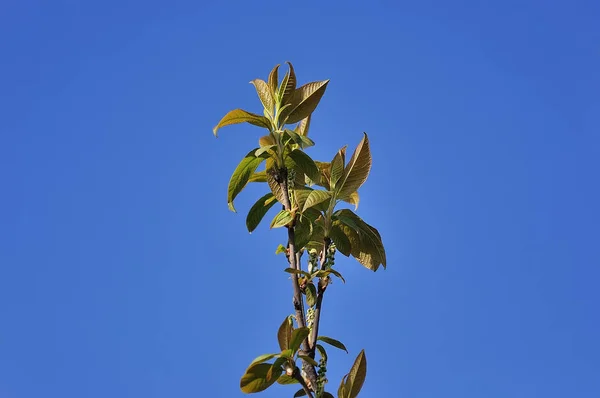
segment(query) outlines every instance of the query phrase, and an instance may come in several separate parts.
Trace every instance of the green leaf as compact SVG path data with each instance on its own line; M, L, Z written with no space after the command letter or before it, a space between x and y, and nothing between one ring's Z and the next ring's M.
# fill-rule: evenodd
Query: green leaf
M343 283L347 283L346 282L342 275L337 271L333 269L329 269L328 272L332 274L341 279Z
M306 393L304 389L302 389L298 390L294 395L293 398L297 398L299 397L306 396Z
M344 345L344 344L337 340L329 337L324 336L320 336L316 339L337 348L346 351L348 354L348 351Z
M312 365L313 366L318 366L318 362L317 362L312 358L310 356L302 355L298 355L299 358Z
M308 217L300 216L295 225L294 232L295 230L295 244L296 250L300 250L310 241L312 234L313 230L313 226L311 221Z
M342 147L334 157L331 163L331 171L330 180L331 190L335 189L337 183L342 176L344 171L345 161L345 155L347 146Z
M271 92L273 98L275 98L277 94L278 78L278 69L280 66L280 64L277 64L272 70L269 75L268 80L268 85Z
M304 204L302 211L303 212L312 207L327 200L331 199L332 195L329 191L318 190L314 190L310 192Z
M376 229L365 222L349 209L342 209L337 211L333 215L333 221L338 220L356 232L356 234L349 233L347 229L344 229L350 240L351 248L351 253L363 266L376 272L380 264L386 269L386 256L384 247L379 233Z
M275 372L271 371L271 364L265 363L261 363L249 367L240 380L240 387L243 393L254 393L266 390L269 387L277 380L280 375ZM267 377L269 373L271 377Z
M267 182L267 175L265 170L258 172L254 172L249 179L248 182Z
M279 244L276 250L275 254L277 255L281 253L286 253L287 250L286 247L281 244Z
M270 228L277 228L285 226L289 224L293 219L292 215L291 214L288 210L281 210L273 219L271 223Z
M303 340L306 339L310 332L309 328L305 327L300 328L296 329L292 332L291 342L290 343L290 348L293 352L297 352Z
M273 354L264 354L259 356L253 360L249 366L250 367L256 364L265 362L279 355L280 354L277 353Z
M288 359L292 359L295 353L290 349L285 349L284 351L283 349L279 355L281 358Z
M270 379L274 377L278 379L283 372L284 371L282 367L282 365L289 361L289 359L285 357L281 356L277 358L271 366L271 369L268 371L267 376Z
M253 125L270 129L271 125L269 120L264 116L256 114L240 109L236 109L227 113L219 122L213 129L213 134L217 137L217 131L221 128L225 126L247 122Z
M303 173L307 175L311 180L315 181L320 177L320 173L318 168L314 161L304 152L298 149L294 149L296 150L291 151L288 155Z
M312 283L308 283L306 286L305 292L306 296L306 300L309 307L313 307L316 303L317 295L316 286Z
M308 197L313 190L314 189L304 186L300 186L295 188L294 189L295 205L300 209L302 209Z
M293 326L291 320L287 316L282 323L278 330L277 336L280 348L282 351L290 348L290 344L291 340Z
M340 179L339 184L336 185L337 195L338 198L344 198L350 195L359 189L366 180L370 172L372 161L367 134L364 132L364 137L358 145L344 170L343 176Z
M284 134L290 138L288 139L290 139L301 148L304 149L315 145L314 141L312 141L309 137L301 135L294 131L293 130L285 129Z
M295 72L293 66L290 62L285 62L289 65L289 70L286 74L283 80L279 89L278 96L281 105L284 106L290 102L293 93L296 87L296 79Z
M287 116L286 124L296 123L312 114L325 92L329 80L325 80L323 81L319 81L308 83L295 90L291 99L292 107L290 107Z
M322 396L322 398L334 398L334 397L331 393L327 392L324 392Z
M284 373L278 378L277 383L281 385L299 384L299 382L294 378Z
M233 201L237 195L241 192L248 182L251 176L262 162L265 158L261 157L256 157L254 154L257 148L249 152L238 165L231 176L228 187L228 206L231 211L236 212L233 203Z
M259 79L255 79L249 83L254 85L260 100L265 109L269 112L272 113L274 106L274 98L270 90L269 85L263 80Z
M271 145L267 146L262 146L256 150L254 154L258 157L264 154L264 153L268 153L271 157L276 157L276 154L275 149L278 147L275 145Z
M291 268L287 268L283 271L292 274L296 274L305 276L309 279L311 275L307 272L302 270L299 270Z
M325 348L321 345L320 344L316 344L316 347L319 352L319 353L324 360L325 361L327 361L328 358L327 355Z
M254 231L266 214L272 207L276 202L274 195L270 192L259 199L255 203L251 208L248 213L246 220L246 224L247 228L250 233Z
M367 369L367 365L365 353L363 348L358 355L350 371L346 380L345 386L345 390L347 394L348 398L356 398L358 395L364 383L366 376Z

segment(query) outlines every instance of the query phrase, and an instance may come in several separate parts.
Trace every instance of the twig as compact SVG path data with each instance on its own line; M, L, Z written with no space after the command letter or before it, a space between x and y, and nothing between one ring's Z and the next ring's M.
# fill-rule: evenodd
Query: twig
M315 308L314 315L314 319L311 332L310 339L310 345L311 343L310 352L312 357L314 358L319 327L323 296L327 286L326 282L321 278L318 284L317 298ZM323 251L321 257L321 269L323 269L329 248L331 243L331 239L327 237L324 241L324 246Z
M296 368L293 373L293 377L300 383L306 393L307 397L312 398L313 398L313 395L310 389L301 375L299 370L296 366Z

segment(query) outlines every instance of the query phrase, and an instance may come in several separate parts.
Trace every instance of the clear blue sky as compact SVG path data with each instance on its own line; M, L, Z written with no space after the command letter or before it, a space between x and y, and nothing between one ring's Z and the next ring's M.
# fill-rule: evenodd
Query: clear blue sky
M0 355L0 398L86 398L241 397L239 378L253 357L276 349L275 329L291 311L290 284L274 248L285 240L281 231L269 231L265 224L250 236L244 228L245 212L263 190L253 187L239 197L237 215L227 211L226 184L236 164L262 133L251 125L226 128L216 140L210 130L227 110L238 107L258 112L259 104L249 80L266 76L274 64L292 60L301 82L330 78L332 82L313 119L314 158L328 160L342 145L356 146L364 130L370 134L374 159L372 174L363 189L359 215L380 229L388 252L388 270L372 274L350 258L337 261L348 282L334 284L325 300L322 333L344 341L352 353L331 353L330 378L333 392L361 347L366 349L370 372L361 397L450 398L600 397L600 232L600 94L600 4L596 1L548 1L290 2L114 1L95 2L7 0L0 5ZM294 390L277 386L263 398L291 396Z

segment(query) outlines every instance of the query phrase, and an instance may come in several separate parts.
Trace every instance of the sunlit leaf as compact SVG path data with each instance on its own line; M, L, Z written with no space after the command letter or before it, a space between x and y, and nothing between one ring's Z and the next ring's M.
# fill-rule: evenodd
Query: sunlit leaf
M329 80L322 81L318 81L309 83L302 86L295 90L291 99L292 106L288 108L286 124L291 124L296 123L312 114L325 92Z
M262 363L267 361L279 355L278 353L273 353L275 354L267 354L261 355L253 360L249 366L250 367L256 364Z
M282 105L285 105L289 103L296 88L296 79L295 72L293 66L290 62L285 62L289 65L289 70L286 74L283 80L279 90L279 97Z
M296 329L292 332L292 335L290 345L290 349L294 352L298 351L299 348L302 342L306 339L310 332L309 328L305 327L300 328Z
M279 228L287 225L293 220L293 216L291 214L288 210L281 210L273 219L270 225L270 228Z
M303 212L312 207L318 204L331 199L332 194L328 191L318 190L312 190L308 196L305 202L302 210Z
M359 189L361 185L365 182L370 172L372 161L367 134L365 133L363 138L355 150L351 158L346 166L338 184L336 183L337 197L342 198L350 195Z
M235 109L227 113L219 122L213 129L213 134L217 137L217 131L221 128L229 125L242 123L246 122L256 126L263 127L269 129L270 127L270 123L268 119L264 116L259 115L239 109Z
M266 110L272 112L274 105L274 98L272 94L268 84L263 80L259 79L255 79L249 83L254 85L260 100Z
M348 351L344 345L344 344L337 340L329 337L324 336L320 336L316 339L318 340L328 344L345 351L348 352Z
M346 389L346 380L348 376L349 375L345 375L342 379L340 385L338 389L338 398L348 398L347 392Z
M334 221L330 229L330 237L335 244L338 251L347 257L351 254L351 248L352 250L351 242L349 237L353 232L358 240L358 234L353 230L349 227L339 221Z
M310 127L311 115L309 115L309 116L301 120L294 130L300 135L305 137L308 136L309 129Z
M264 170L259 172L254 172L249 179L248 182L267 182L267 178L266 171Z
M291 268L287 268L283 271L292 274L296 274L305 276L309 278L310 278L311 275L307 272L302 270L299 270Z
M282 204L284 204L286 200L286 195L278 181L275 178L275 172L273 169L269 169L266 174L268 184L272 192L278 201Z
M268 85L271 92L273 98L275 98L277 94L278 80L278 70L281 64L277 64L272 70L269 75L268 80Z
M337 183L342 176L344 171L345 163L345 155L347 146L345 146L339 150L334 157L331 163L331 171L330 180L331 190L335 189Z
M264 159L263 157L256 157L255 155L256 149L253 149L243 158L234 171L230 179L228 187L228 205L230 209L235 212L233 201L235 198L243 189L248 182L251 176L255 171Z
M254 231L261 221L265 215L272 207L277 202L273 194L270 192L265 195L259 199L255 203L251 208L248 213L246 220L246 225L249 232Z
M271 368L271 364L265 363L259 363L248 368L240 381L240 387L243 393L254 393L266 390L269 387L277 380L281 373L275 374L278 372L270 372ZM266 376L270 373L270 377Z
M291 320L287 316L282 323L278 330L277 336L280 348L282 351L290 348L291 337L293 328Z
M358 395L364 383L366 377L367 367L367 363L364 348L358 355L350 371L346 380L345 390L348 398L356 398Z
M272 157L276 157L276 153L275 151L277 147L276 145L270 145L268 146L262 146L255 151L255 156L259 157L266 153L270 156Z
M275 145L276 143L272 135L266 135L259 138L259 146L263 147L264 146L268 146Z
M277 255L281 253L286 253L287 251L286 247L281 244L279 244L276 250L275 254Z
M353 210L357 210L359 203L360 199L359 195L357 191L356 191L344 198L339 198L338 196L338 199L340 199L355 206L355 209Z

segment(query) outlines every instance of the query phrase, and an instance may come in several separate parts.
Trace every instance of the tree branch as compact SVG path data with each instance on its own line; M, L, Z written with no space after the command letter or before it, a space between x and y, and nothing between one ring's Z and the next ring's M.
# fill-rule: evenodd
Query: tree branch
M306 327L306 321L305 317L302 293L299 286L297 274L292 274L293 296L293 303L295 311L295 315L298 327ZM301 270L301 264L300 264L295 245L295 231L293 225L288 228L288 260L292 269ZM283 193L283 205L286 210L291 211L292 207L290 199L288 184L288 173L286 168L281 168L278 172L278 182ZM303 360L303 368L308 378L313 386L317 386L317 374L314 366ZM308 336L302 343L304 352L311 353L314 358L314 351L311 351L311 346Z
M313 324L310 336L310 345L311 343L310 352L312 357L314 358L319 328L321 311L322 307L323 296L327 286L327 281L325 281L321 278L318 284L317 298L315 307ZM326 237L324 240L324 246L323 251L321 255L321 270L324 267L327 255L331 242L330 238Z
M301 385L306 393L307 397L312 398L313 398L313 395L310 389L301 375L299 370L296 366L296 368L294 371L293 376Z

